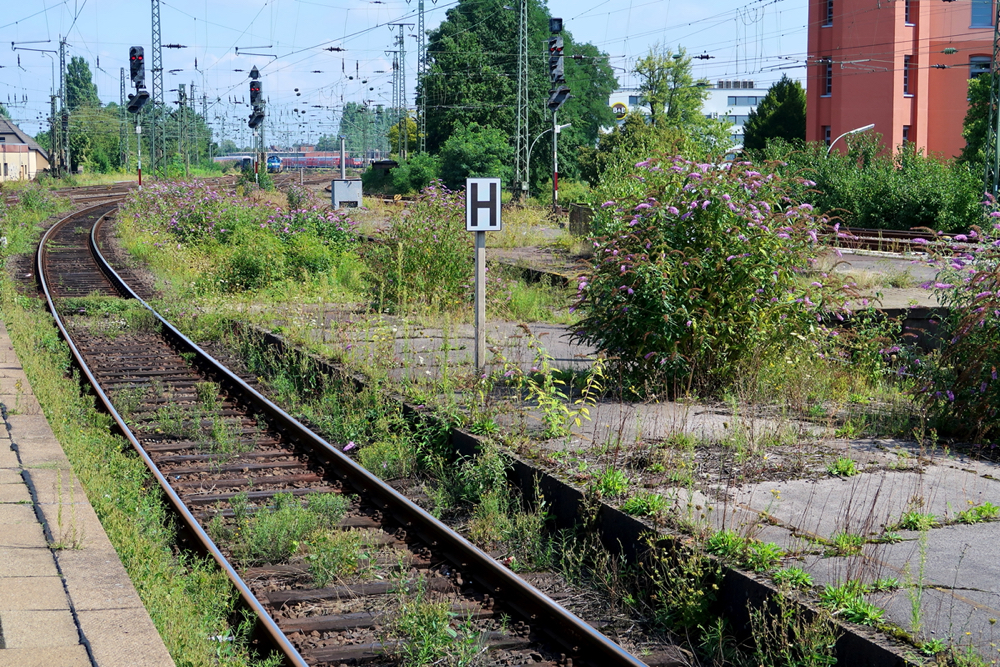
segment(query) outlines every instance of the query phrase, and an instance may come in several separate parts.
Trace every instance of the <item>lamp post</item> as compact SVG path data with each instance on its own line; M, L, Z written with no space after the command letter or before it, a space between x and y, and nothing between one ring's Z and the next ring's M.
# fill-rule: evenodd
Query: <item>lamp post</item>
M528 153L528 162L530 166L530 158L534 146L541 137L554 130L550 127L537 135L530 145ZM556 125L554 129L558 133L563 129L570 127L572 123L567 123L562 125ZM525 176L526 182L530 182L528 178L529 173L526 167ZM554 167L555 169L555 162Z
M874 128L876 124L872 123L861 127L859 127L845 132L834 139L829 146L825 157L829 157L832 150L837 141L846 136L866 131Z

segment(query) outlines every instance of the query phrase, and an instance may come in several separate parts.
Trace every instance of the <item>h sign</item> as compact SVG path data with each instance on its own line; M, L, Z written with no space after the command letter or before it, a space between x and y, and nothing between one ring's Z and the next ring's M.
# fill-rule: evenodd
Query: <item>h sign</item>
M501 183L500 178L466 178L466 231L501 231L501 207L500 203Z

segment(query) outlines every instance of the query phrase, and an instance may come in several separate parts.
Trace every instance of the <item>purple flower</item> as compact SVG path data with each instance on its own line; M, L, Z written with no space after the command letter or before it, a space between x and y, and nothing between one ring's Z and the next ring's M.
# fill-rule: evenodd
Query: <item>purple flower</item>
M603 203L602 203L601 207L603 208L607 208L614 205L616 203L613 201L607 201Z
M356 444L352 441L350 441L343 447L342 451L347 452L351 450L356 448Z

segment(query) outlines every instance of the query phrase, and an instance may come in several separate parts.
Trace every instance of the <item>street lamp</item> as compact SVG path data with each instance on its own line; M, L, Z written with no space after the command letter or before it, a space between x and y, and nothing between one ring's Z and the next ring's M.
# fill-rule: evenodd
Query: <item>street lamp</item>
M842 138L849 135L866 131L874 128L876 124L872 123L861 127L857 128L847 131L840 135L835 139L831 143L826 154L826 157L829 157L833 147L836 143L838 141Z
M532 142L529 147L528 156L528 164L525 170L525 181L529 183L529 175L530 159L534 146L541 137L554 129L550 127L539 134ZM558 133L563 129L570 127L572 123L568 123L561 125L556 125L555 128L556 133Z

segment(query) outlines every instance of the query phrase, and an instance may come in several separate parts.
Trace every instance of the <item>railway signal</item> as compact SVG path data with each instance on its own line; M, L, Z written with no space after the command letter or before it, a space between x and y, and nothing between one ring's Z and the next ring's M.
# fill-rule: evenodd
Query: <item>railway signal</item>
M261 82L258 80L252 80L250 83L250 101L252 106L256 107L260 105L262 96L261 89Z
M149 93L144 89L138 89L136 94L128 94L128 100L127 111L134 114L138 113L145 104L146 104L150 97Z
M548 42L549 58L549 66L550 80L553 84L557 85L565 82L564 55L563 57L564 45L563 37L557 35L549 38Z
M144 88L145 77L144 64L144 50L142 46L133 46L129 48L130 71L132 84L137 88Z

